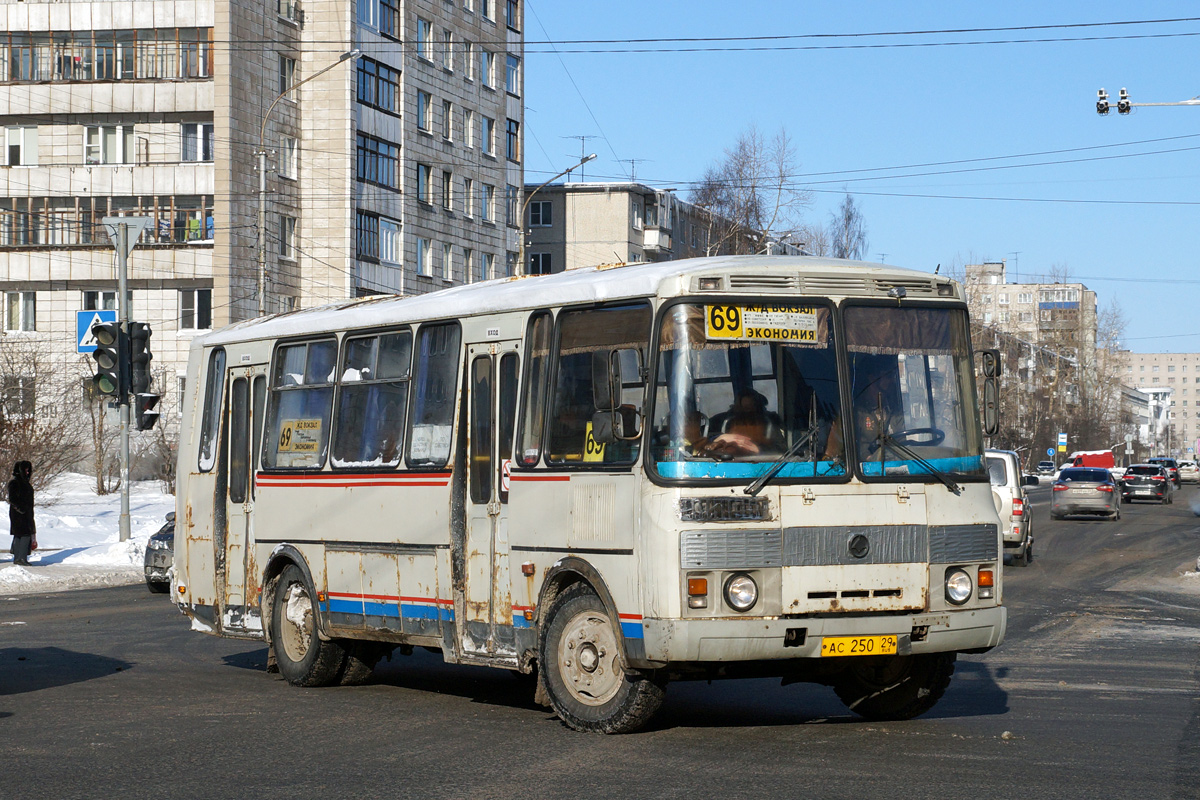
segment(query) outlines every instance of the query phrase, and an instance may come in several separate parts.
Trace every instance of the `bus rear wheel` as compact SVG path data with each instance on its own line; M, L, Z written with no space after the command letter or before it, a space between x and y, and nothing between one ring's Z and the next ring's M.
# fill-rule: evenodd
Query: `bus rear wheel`
M866 719L875 720L904 720L913 718L931 709L944 694L954 670L956 653L934 653L905 656L853 657L843 673L834 685L835 692L848 708Z
M277 580L273 608L271 634L277 664L280 674L291 684L304 687L324 686L336 682L346 659L346 650L338 642L322 640L318 634L313 591L300 568L292 564L285 568Z
M627 673L620 665L619 646L614 621L595 592L586 584L577 582L556 598L544 621L539 644L539 672L552 708L567 726L579 731L612 734L632 732L644 726L660 708L666 695L664 684L647 676Z

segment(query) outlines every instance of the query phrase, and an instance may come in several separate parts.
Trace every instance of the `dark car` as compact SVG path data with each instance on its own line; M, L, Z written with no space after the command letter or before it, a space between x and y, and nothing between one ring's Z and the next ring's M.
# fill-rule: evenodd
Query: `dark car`
M1060 519L1071 514L1102 514L1112 520L1120 519L1120 492L1112 475L1106 468L1063 467L1052 487L1051 519Z
M1178 465L1175 459L1164 457L1153 457L1147 459L1147 463L1159 465L1165 468L1176 488L1181 487L1181 478L1179 472Z
M166 524L148 540L145 552L144 568L146 584L150 591L156 593L167 593L170 589L171 571L173 564L173 555L175 519L175 512L171 511L166 516Z
M1126 470L1121 482L1122 501L1128 503L1134 500L1156 500L1162 504L1173 503L1174 485L1166 469L1158 464L1145 463L1133 465Z

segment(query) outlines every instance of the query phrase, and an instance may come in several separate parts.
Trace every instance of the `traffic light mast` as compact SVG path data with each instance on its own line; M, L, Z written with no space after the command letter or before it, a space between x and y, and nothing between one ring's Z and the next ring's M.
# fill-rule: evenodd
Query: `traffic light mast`
M1119 90L1117 106L1118 113L1123 115L1131 113L1133 107L1180 106L1200 106L1200 96L1185 101L1142 103L1133 103L1130 99L1127 89L1123 88ZM1102 88L1098 90L1098 99L1096 105L1097 113L1103 116L1108 114L1110 110L1110 104L1106 90Z

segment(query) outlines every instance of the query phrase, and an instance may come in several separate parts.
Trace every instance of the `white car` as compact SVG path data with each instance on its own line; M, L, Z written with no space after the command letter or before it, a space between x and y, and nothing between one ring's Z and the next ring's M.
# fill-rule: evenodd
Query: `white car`
M1178 461L1179 476L1181 483L1185 482L1200 483L1200 468L1195 461Z
M1010 451L987 449L985 454L994 500L1003 528L1004 555L1011 556L1013 565L1027 567L1033 557L1032 517L1024 491L1025 486L1038 484L1037 476L1023 476L1020 467L1020 460L1016 453Z

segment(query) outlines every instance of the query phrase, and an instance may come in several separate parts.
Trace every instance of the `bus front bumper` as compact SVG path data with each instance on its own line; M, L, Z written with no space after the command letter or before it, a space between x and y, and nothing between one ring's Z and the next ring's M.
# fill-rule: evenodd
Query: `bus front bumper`
M791 619L759 618L735 618L692 620L647 618L643 620L644 656L631 658L635 666L660 667L669 664L820 658L822 639L828 636L860 636L893 635L897 637L897 653L901 655L942 652L982 651L997 646L1005 636L1007 610L1002 606L979 609L882 616L822 617Z

